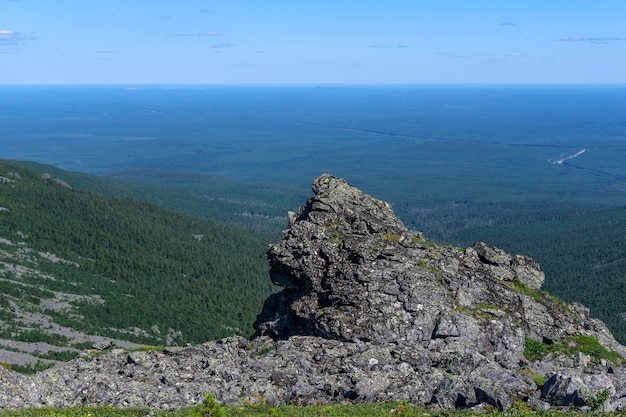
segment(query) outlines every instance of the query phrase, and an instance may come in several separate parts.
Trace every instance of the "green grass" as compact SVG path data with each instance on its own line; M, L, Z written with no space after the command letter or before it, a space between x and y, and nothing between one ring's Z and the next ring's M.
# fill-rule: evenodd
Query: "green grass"
M345 234L335 223L331 222L327 222L324 226L330 232L330 236L326 239L329 239L327 240L333 243L338 244L342 241L345 236Z
M523 369L519 372L521 376L528 377L528 378L523 378L528 382L529 382L529 378L533 383L535 383L538 388L542 388L545 383L545 379L544 377L529 369Z
M418 267L425 270L435 274L437 274L441 272L438 268L428 265L423 259L419 259L418 263Z
M598 342L596 338L592 336L578 335L569 337L558 343L552 344L545 344L529 338L526 339L524 355L528 360L535 361L540 360L548 354L553 353L561 354L572 357L579 353L589 355L594 363L598 363L603 359L615 364L620 365L626 363L626 359L622 357L619 353L609 350Z
M160 352L164 351L165 347L166 346L160 345L141 345L135 349L130 349L130 351L147 352L154 352L152 351Z
M305 406L289 405L273 406L269 405L219 406L223 414L197 413L208 408L200 406L192 407L170 412L153 411L146 409L119 409L108 407L84 407L61 409L43 408L0 412L0 417L142 417L146 416L163 417L178 417L215 416L222 415L226 417L392 417L396 416L415 417L466 417L477 416L475 412L463 410L430 411L423 408L409 405L404 402L389 402L385 403L343 404ZM483 414L505 417L527 416L532 417L555 417L578 416L583 414L574 410L564 411L533 411L526 408L521 402L506 412L491 411ZM624 415L619 413L603 413L602 416L619 415ZM596 401L603 402L604 396Z
M519 279L516 278L512 281L503 281L504 284L510 288L518 292L529 296L536 301L540 302L544 300L545 296L538 290L533 289L528 287L526 284L522 283Z
M410 239L410 243L414 244L418 244L425 247L431 248L436 246L436 244L434 241L422 239L415 237L411 237Z
M108 407L81 407L77 408L54 408L56 409L48 408L29 409L14 411L5 411L0 413L1 417L142 417L150 414L150 410L146 409L128 409L124 410ZM167 415L158 413L154 415Z
M551 302L555 303L566 313L570 312L570 309L566 302L555 296L551 294L547 291L534 289L529 287L517 278L512 281L503 281L503 284L516 291L531 297L538 302L552 301Z

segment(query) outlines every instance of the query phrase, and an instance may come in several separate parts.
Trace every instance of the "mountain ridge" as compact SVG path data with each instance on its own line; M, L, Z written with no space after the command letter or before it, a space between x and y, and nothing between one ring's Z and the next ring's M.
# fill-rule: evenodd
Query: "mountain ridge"
M456 198L451 200L437 197L437 184L429 180L419 186L419 190L434 190L432 195L413 194L391 200L397 215L410 229L422 231L429 239L458 246L470 246L476 241L488 242L511 253L523 253L538 261L549 276L543 287L563 300L582 302L591 308L592 315L603 320L622 344L626 342L625 300L620 296L626 289L623 268L625 256L626 210L621 206L576 203L564 204L550 200L532 203L524 199L514 202L501 201L493 194L488 200ZM134 169L118 171L105 178L61 170L52 166L20 161L11 161L20 166L67 180L75 189L120 197L138 199L178 212L243 227L266 236L254 251L261 254L266 243L279 238L285 225L284 213L297 207L308 195L307 187L285 184L244 183L197 172L174 172L155 169ZM353 179L365 190L379 194L387 188L395 189L393 183L381 188L378 177L365 181L358 176ZM259 255L259 265L265 267L264 257Z
M219 401L228 404L259 401L299 404L403 400L432 409L468 408L481 411L491 407L504 411L519 403L540 410L568 408L619 410L626 408L626 352L600 320L590 318L588 309L579 304L569 305L539 290L544 279L539 266L527 257L510 255L483 242L468 248L456 248L423 239L421 233L407 230L388 204L365 194L341 179L325 174L314 180L313 195L297 213L289 214L289 226L282 241L268 248L271 281L284 289L268 298L255 323L256 335L250 340L235 336L186 348L164 348L141 353L117 349L98 357L85 356L27 378L0 369L0 404L7 408L104 404L122 407L146 407L168 410L199 403L208 391Z

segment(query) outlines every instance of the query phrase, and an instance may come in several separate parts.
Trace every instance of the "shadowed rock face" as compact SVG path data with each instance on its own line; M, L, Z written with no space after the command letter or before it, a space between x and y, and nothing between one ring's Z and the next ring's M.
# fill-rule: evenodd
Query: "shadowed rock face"
M125 352L119 349L98 358L80 358L26 379L0 369L0 409L44 405L59 406L93 404L171 409L200 403L206 392L212 392L219 401L234 404L260 397L269 403L326 403L342 401L373 401L404 400L436 409L460 407L479 409L485 404L505 410L518 400L538 409L566 406L587 407L588 399L608 391L605 411L626 408L626 368L618 361L597 360L580 352L577 356L552 354L533 362L523 356L527 340L569 346L581 335L592 336L606 348L625 356L626 352L601 322L591 319L582 304L567 305L539 291L544 277L538 265L527 257L507 253L480 241L471 248L454 248L425 240L420 233L407 230L388 204L367 195L338 178L324 174L313 182L313 195L297 213L289 213L289 227L283 240L267 249L271 280L284 290L269 297L257 319L253 339L230 338L193 347L152 352Z

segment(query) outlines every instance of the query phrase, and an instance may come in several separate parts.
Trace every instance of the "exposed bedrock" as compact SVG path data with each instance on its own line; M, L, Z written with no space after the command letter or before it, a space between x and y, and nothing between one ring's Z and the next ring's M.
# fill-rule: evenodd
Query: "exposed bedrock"
M21 377L0 369L0 407L7 408L46 405L110 404L115 406L172 409L200 402L206 392L213 392L219 401L230 404L261 399L270 403L318 403L402 400L432 408L496 408L504 410L522 402L533 408L577 407L616 410L626 406L626 370L623 359L626 349L617 343L602 322L590 318L588 309L579 304L569 305L540 291L545 275L531 258L510 254L480 241L468 249L448 246L425 240L421 233L408 230L394 214L390 205L363 193L343 180L326 174L314 179L313 195L297 213L289 213L289 227L282 241L269 247L270 279L284 290L269 297L257 319L253 339L230 338L193 347L129 353L118 349L97 358L80 358L31 377Z

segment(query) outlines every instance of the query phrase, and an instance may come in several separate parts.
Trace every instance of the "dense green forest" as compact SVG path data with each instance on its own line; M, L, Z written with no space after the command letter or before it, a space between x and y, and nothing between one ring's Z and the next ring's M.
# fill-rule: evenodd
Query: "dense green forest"
M19 166L42 173L46 172L66 179L71 183L73 188L101 194L147 201L165 208L224 223L232 224L259 231L272 233L274 239L280 239L280 232L286 225L286 210L294 210L308 198L311 190L274 184L249 184L222 177L195 172L169 171L147 168L135 168L122 170L108 177L103 177L62 170L53 166L25 161L18 161Z
M31 170L4 160L0 165L0 253L2 324L0 337L29 341L43 340L63 344L63 335L54 340L42 328L19 329L9 307L11 302L19 302L28 313L45 314L57 324L92 334L99 334L142 343L196 343L237 333L249 336L255 317L272 288L268 278L264 250L270 238L270 234L173 212L139 200L96 194L68 187L73 177L42 176L42 171ZM67 309L49 308L56 298L67 300ZM95 187L123 187L109 180ZM32 273L33 265L40 274Z

